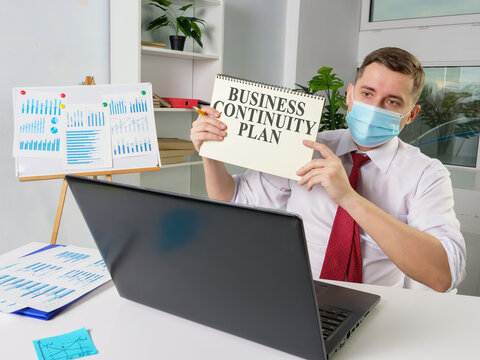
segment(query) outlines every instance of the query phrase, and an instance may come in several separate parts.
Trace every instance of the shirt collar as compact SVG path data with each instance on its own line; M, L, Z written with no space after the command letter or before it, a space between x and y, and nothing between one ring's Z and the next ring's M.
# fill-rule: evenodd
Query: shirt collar
M384 144L374 149L367 151L366 153L369 157L374 165L386 174L394 158L398 148L399 140L397 136L396 136ZM360 151L354 141L351 135L350 130L347 129L343 134L337 147L335 154L339 157L344 155L353 151Z

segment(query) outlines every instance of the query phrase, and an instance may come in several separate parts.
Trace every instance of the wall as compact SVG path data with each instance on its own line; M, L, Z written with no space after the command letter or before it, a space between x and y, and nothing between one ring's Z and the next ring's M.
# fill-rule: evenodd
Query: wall
M3 1L0 16L0 46L2 53L0 72L0 173L0 253L4 252L32 241L50 242L61 186L61 180L40 181L20 183L15 177L15 164L12 155L13 129L12 87L20 86L51 86L76 85L84 79L86 75L94 75L97 84L109 83L109 0L23 0L21 1ZM69 194L66 201L59 236L59 242L88 246L93 242L75 203Z
M318 69L323 66L333 67L335 73L348 84L348 82L353 82L355 77L360 17L360 1L338 0L334 1L324 0L301 0L300 4L296 75L296 83L305 84L316 74Z
M224 57L223 61L225 73L231 75L277 85L283 85L285 37L285 27L287 0L225 0Z

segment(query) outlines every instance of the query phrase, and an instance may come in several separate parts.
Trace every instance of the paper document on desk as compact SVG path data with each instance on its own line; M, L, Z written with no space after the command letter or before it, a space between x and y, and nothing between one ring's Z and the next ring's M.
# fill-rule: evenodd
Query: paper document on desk
M10 313L25 308L31 308L45 312L49 312L64 306L70 303L111 279L103 261L97 249L84 248L72 246L53 248L20 258L10 259L0 264L0 311Z

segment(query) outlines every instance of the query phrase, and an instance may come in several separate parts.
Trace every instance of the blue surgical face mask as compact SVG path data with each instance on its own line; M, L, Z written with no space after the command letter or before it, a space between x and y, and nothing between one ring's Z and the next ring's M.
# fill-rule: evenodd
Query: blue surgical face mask
M353 87L352 90L352 97L353 105L351 111L347 114L346 119L348 125L354 141L359 145L366 147L375 147L385 143L399 134L400 130L399 128L401 119L409 114L411 110L404 115L394 112L366 104L353 100Z

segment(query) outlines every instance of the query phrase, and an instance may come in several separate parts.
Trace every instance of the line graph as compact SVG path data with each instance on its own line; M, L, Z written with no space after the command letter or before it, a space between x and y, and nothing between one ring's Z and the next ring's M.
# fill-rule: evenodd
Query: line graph
M120 94L116 94L103 97L104 102L104 106L108 107L107 115L110 122L111 131L112 155L114 159L152 154L156 148L156 138L155 121L152 109L151 97L147 96L145 91Z
M126 156L137 155L152 151L152 142L150 136L150 130L147 115L130 114L122 117L113 117L110 119L112 126L111 125L112 147L114 156Z
M53 337L32 341L38 357L41 360L71 360L91 355L98 354L98 351L94 345L86 328L81 328L81 329L65 334Z

